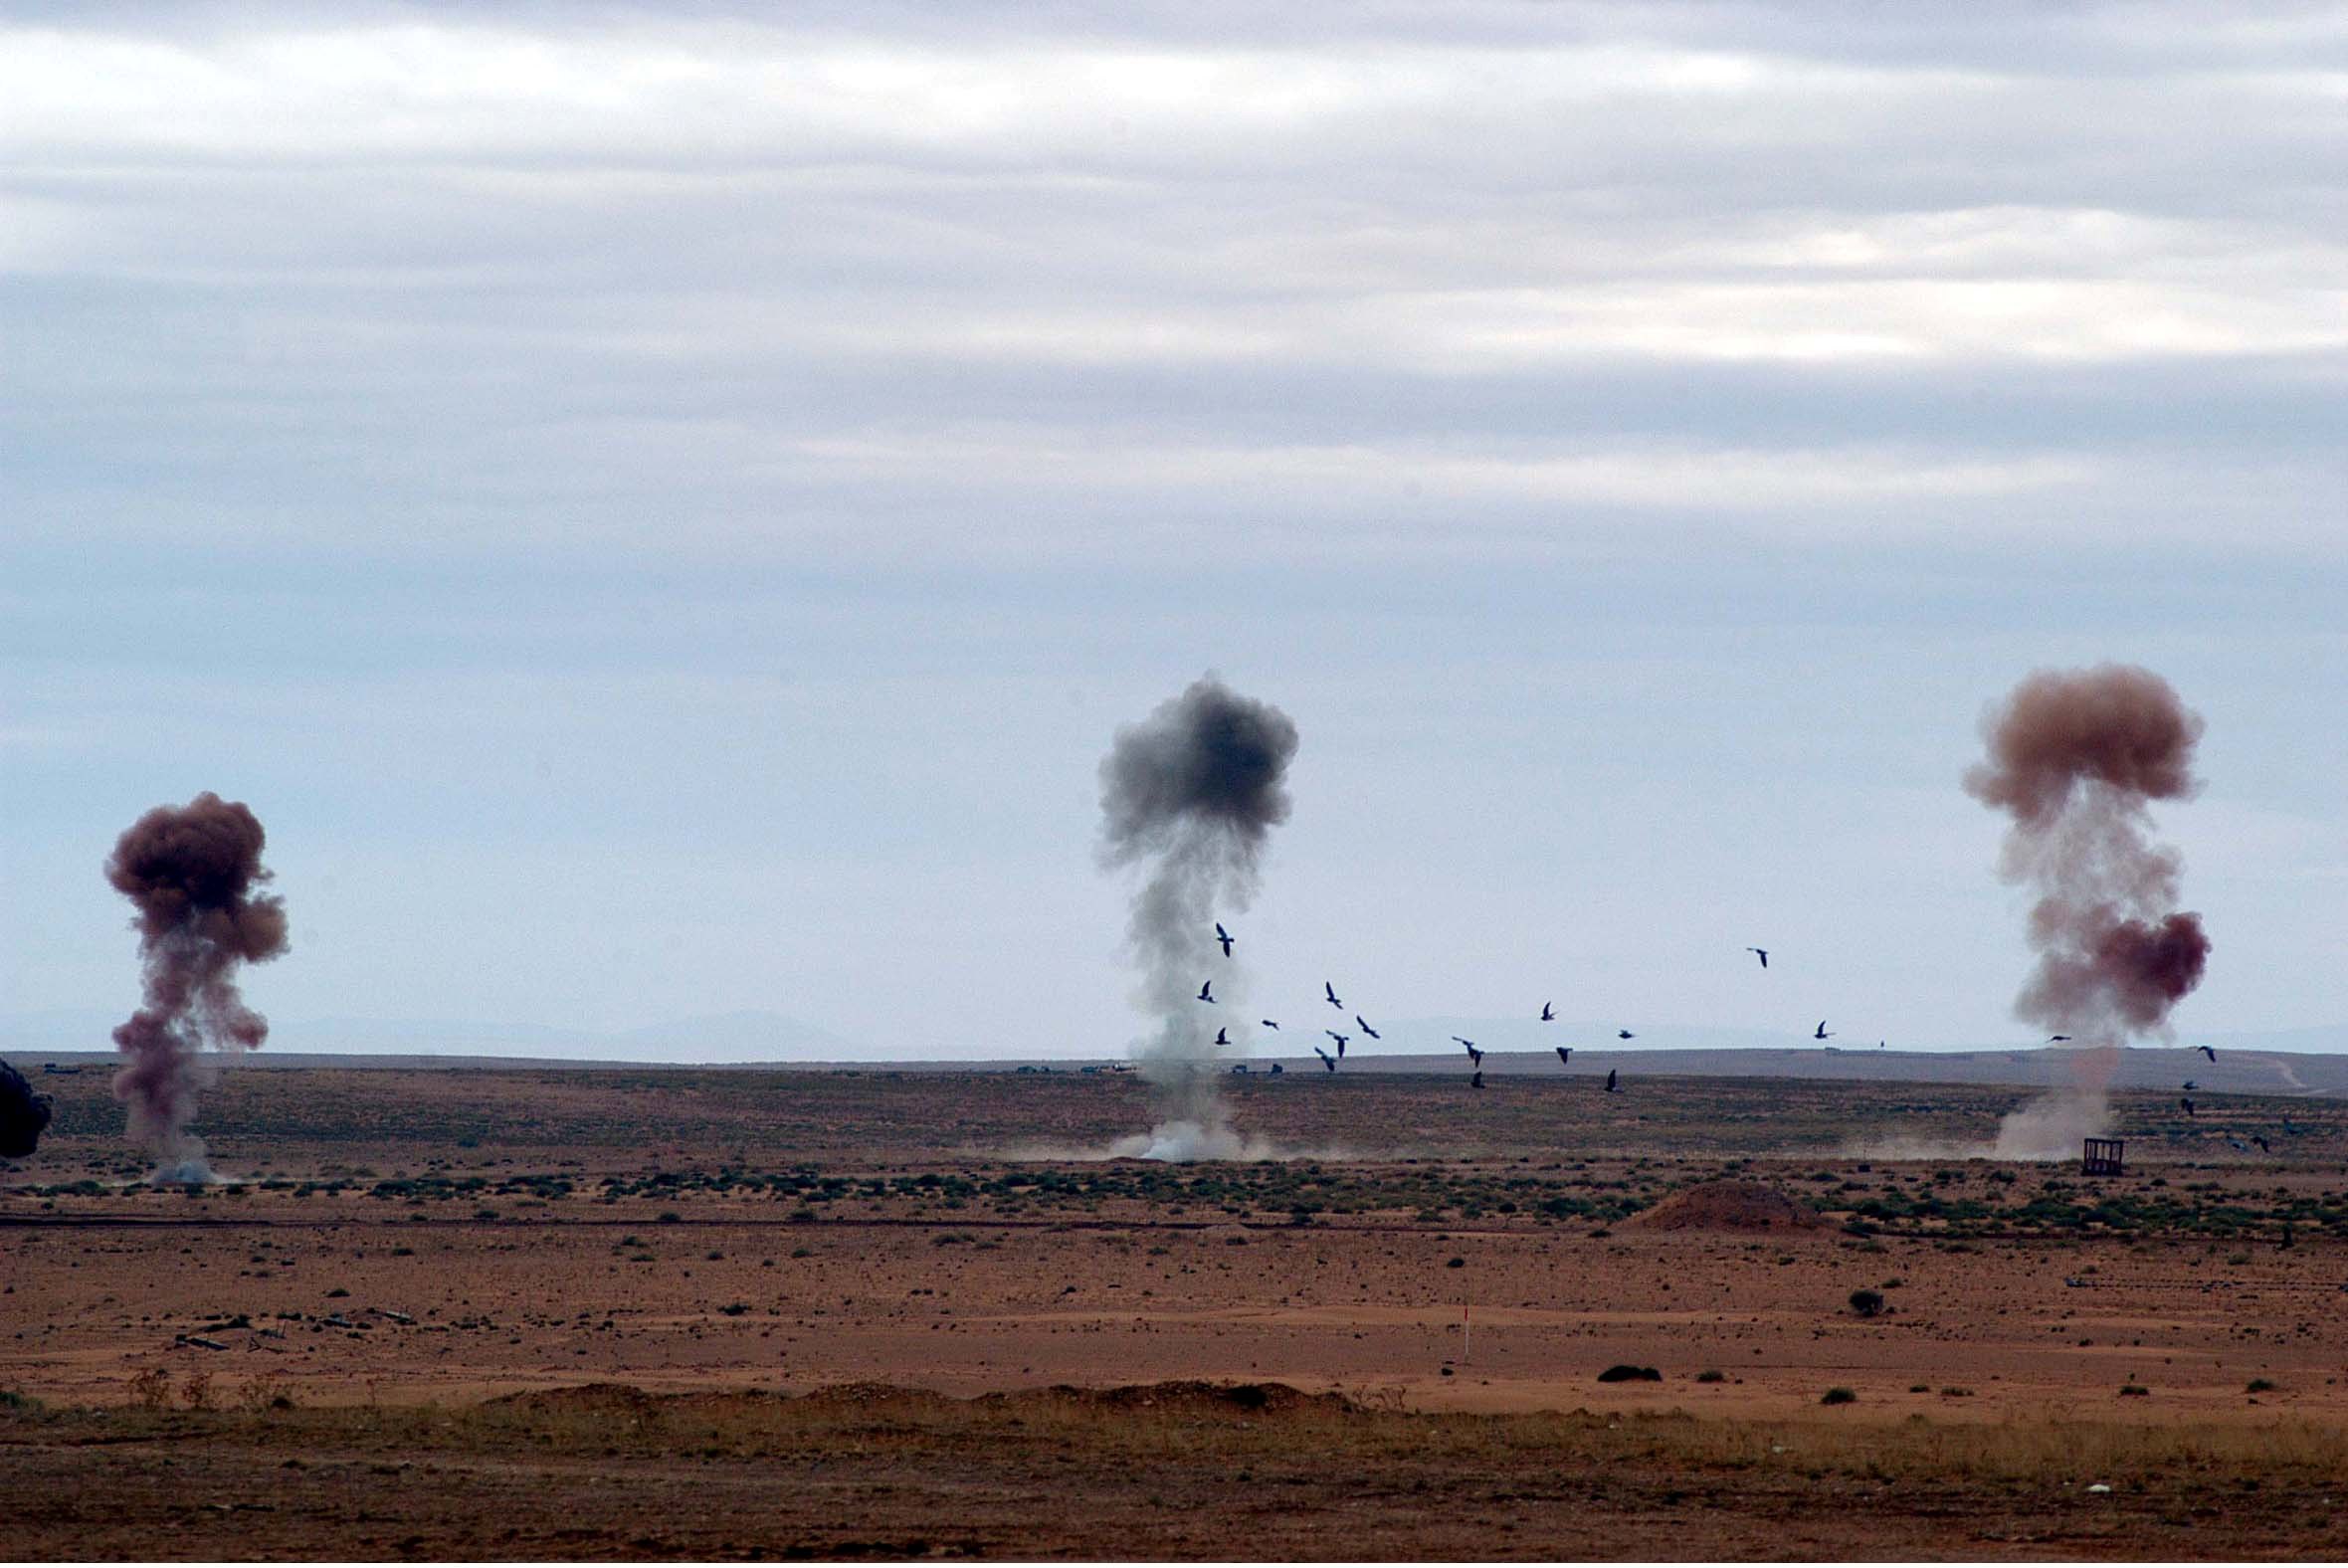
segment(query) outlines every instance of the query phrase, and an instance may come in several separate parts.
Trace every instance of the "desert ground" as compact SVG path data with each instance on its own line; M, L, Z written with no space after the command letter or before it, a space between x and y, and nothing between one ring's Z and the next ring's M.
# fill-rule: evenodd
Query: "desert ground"
M0 1459L15 1557L2340 1557L2348 1546L2348 1102L2321 1096L2208 1095L2189 1121L2165 1092L2115 1097L2125 1176L1977 1157L2020 1087L1648 1077L1609 1096L1587 1078L1501 1077L1475 1094L1454 1074L1233 1079L1233 1119L1278 1158L1169 1167L1101 1153L1150 1121L1146 1086L1129 1075L548 1070L232 1072L207 1095L200 1128L229 1187L154 1188L98 1071L37 1078L59 1117L36 1157L0 1167Z

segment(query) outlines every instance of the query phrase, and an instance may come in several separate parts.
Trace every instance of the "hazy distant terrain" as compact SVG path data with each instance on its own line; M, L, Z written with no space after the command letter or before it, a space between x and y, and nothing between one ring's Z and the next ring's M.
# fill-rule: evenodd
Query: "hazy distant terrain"
M374 1034L375 1048L269 1049L244 1056L235 1070L487 1071L553 1068L622 1070L699 1067L806 1070L898 1068L928 1071L1083 1073L1123 1066L1123 1058L895 1061L822 1050L826 1036L804 1050L756 1054L749 1030L730 1039L694 1036L688 1024L619 1036L564 1036L550 1030L515 1040L478 1034ZM2062 1048L1929 1052L1750 1046L1664 1049L1575 1048L1569 1065L1552 1053L1487 1049L1482 1066L1488 1081L1510 1077L1602 1078L1612 1070L1631 1081L1654 1077L1735 1078L2062 1087L2072 1083L2073 1061ZM2193 1081L2196 1093L2322 1094L2348 1092L2348 1053L2249 1048L2227 1043L2214 1064L2190 1048L2123 1050L2108 1085L2121 1090L2171 1091ZM1465 1053L1348 1054L1342 1074L1468 1076ZM43 1064L96 1071L112 1065L112 1051L19 1046L6 1036L0 1054L39 1076ZM1316 1058L1273 1055L1229 1062L1261 1077L1277 1061L1286 1074L1324 1075ZM641 1041L642 1055L616 1054Z

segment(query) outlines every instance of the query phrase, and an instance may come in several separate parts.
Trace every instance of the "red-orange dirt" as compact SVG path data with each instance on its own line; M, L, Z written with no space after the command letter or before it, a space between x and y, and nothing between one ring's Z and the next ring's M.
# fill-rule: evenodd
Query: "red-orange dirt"
M1254 1131L1304 1155L1249 1164L1173 1167L1081 1157L1147 1116L1129 1080L927 1075L235 1074L212 1104L215 1159L245 1183L193 1192L147 1188L98 1078L63 1078L53 1140L0 1180L0 1476L25 1503L9 1537L17 1556L579 1556L900 1555L1414 1556L2327 1556L2348 1550L2331 1498L2348 1498L2346 1106L2224 1100L2212 1118L2276 1131L2274 1159L2219 1158L2200 1130L2163 1159L2156 1106L2134 1104L2127 1178L1961 1157L2021 1095L1968 1087L1841 1084L1833 1094L1692 1078L1628 1097L1394 1078L1258 1087L1238 1099ZM1906 1161L1844 1152L1892 1136L1953 1151ZM1662 1382L1597 1382L1617 1362L1660 1370Z

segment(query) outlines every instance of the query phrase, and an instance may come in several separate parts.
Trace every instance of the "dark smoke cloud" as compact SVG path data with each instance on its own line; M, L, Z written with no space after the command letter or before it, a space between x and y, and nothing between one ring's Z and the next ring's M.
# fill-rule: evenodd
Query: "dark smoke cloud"
M1213 1024L1202 1025L1195 996L1202 979L1227 977L1227 993L1235 1003L1246 995L1235 973L1223 965L1212 931L1216 918L1246 909L1257 890L1261 857L1271 829L1286 819L1290 805L1283 778L1299 741L1294 723L1274 707L1236 694L1210 675L1158 708L1144 723L1121 729L1101 767L1103 820L1102 861L1111 868L1147 863L1150 874L1135 898L1127 936L1144 974L1138 1003L1160 1021L1159 1031L1135 1050L1139 1065L1160 1093L1161 1121L1139 1151L1158 1158L1230 1157L1243 1151L1220 1100Z
M7 1064L0 1061L0 1158L17 1159L28 1158L34 1153L41 1135L52 1119L51 1100L34 1091L29 1081Z
M2108 665L2082 671L2034 673L1984 719L1989 756L1965 775L1968 792L2014 819L2000 862L2003 878L2037 889L2028 935L2040 962L2016 1001L2016 1016L2081 1042L2074 1115L2034 1108L2046 1124L2042 1141L2075 1150L2074 1134L2093 1133L2102 1120L2102 1087L2118 1045L2137 1035L2167 1036L2167 1015L2201 980L2211 946L2197 913L2177 910L2183 863L2174 849L2151 842L2150 801L2190 798L2200 788L2191 767L2203 724L2162 678L2138 667Z
M154 1150L168 1178L208 1180L201 1142L185 1131L211 1068L204 1047L231 1054L260 1047L267 1038L267 1020L244 1004L234 979L239 964L273 959L288 949L288 926L282 899L254 890L273 876L260 862L266 835L250 809L206 792L183 807L158 807L145 814L119 838L105 868L107 879L137 909L144 982L142 1007L112 1035L128 1062L115 1078L114 1094L129 1107L131 1135Z

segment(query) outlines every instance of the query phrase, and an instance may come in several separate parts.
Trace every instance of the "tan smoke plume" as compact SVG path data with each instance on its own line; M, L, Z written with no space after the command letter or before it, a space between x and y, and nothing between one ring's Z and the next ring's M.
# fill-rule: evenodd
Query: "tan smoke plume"
M2168 1037L2168 1013L2201 980L2211 946L2197 913L2178 910L2182 862L2175 849L2151 841L2150 801L2188 799L2200 789L2191 767L2203 724L2162 678L2140 667L2107 665L2081 671L2034 673L1984 718L1988 757L1965 774L1968 792L2014 819L2001 857L2001 877L2037 890L2027 932L2040 961L2015 1002L2016 1016L2076 1040L2070 1088L2009 1117L1998 1150L2009 1157L2054 1157L2076 1152L2079 1138L2100 1131L2108 1115L2104 1091L2121 1043L2136 1036Z

